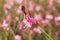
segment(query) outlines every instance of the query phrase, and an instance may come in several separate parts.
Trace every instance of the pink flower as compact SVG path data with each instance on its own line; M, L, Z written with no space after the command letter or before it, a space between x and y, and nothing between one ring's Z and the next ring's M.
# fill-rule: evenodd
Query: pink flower
M40 5L36 5L35 10L38 11L42 8L41 7Z
M22 30L23 25L22 21L19 26L19 30Z
M42 25L45 26L46 26L49 21L47 20L41 20Z
M4 11L7 15L9 11L6 9L11 9L12 6L6 3L5 5L4 3L3 9L4 7Z
M14 4L13 0L6 0L6 3L4 5L4 9L6 9L6 8L10 9Z
M55 35L58 36L59 32L54 32Z
M32 25L33 19L28 16L29 15L24 15L24 19L23 22L27 25L25 26L32 27Z
M21 4L16 11L18 15L19 14L22 13L21 7L23 6Z
M56 16L58 17L55 17L55 23L56 25L60 25L60 16Z
M13 22L15 24L18 22L14 19Z
M60 21L60 16L56 16L58 17L55 17L55 21Z
M34 33L34 31L32 30L30 30L30 34L33 35Z
M25 0L23 2L25 6L27 4L27 0Z
M6 0L6 2L3 7L4 8L4 12L7 13L8 13L8 10L6 9L11 9L14 4L13 0Z
M27 32L27 29L22 30L25 32Z
M34 19L37 20L42 20L43 19L41 14L34 14Z
M5 21L7 20L3 20L2 27L4 27L4 28L8 26L7 22Z
M27 23L27 20L25 19L24 18L23 23Z
M19 14L23 12L19 9L16 11L18 15Z
M8 27L9 25L4 18L2 25L3 28L9 30L11 28Z
M29 8L28 6L29 11L33 11L34 9L34 3L31 1L29 1Z
M60 0L56 0L58 4L59 2L60 4Z
M6 8L11 9L12 6L8 4L4 4L4 9L8 9Z
M6 18L6 22L7 21L11 20L11 14L9 14L11 13L7 14Z
M52 7L52 8L55 12L57 10L55 6Z
M40 0L38 1L43 2L45 0Z
M45 16L47 20L52 20L53 19L53 15L49 14L45 14L47 15Z
M40 34L41 34L41 31L39 27L33 29L35 33L36 32Z
M18 21L19 21L19 17L17 16L14 18Z
M13 21L14 24L18 23L16 22L19 21L19 17L18 18L17 15Z
M21 4L23 1L24 0L15 0L16 3Z
M4 10L5 14L8 14L9 11L5 9Z
M15 35L15 40L22 40L20 35Z
M53 4L53 0L49 0L49 4L48 7L51 7Z
M12 0L6 0L6 4L8 4L12 6L14 5L14 1Z

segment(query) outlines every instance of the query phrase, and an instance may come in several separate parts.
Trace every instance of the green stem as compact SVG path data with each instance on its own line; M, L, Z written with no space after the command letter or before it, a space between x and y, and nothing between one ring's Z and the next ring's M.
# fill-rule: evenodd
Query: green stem
M49 29L49 33L52 37L51 33L52 35L52 28L51 23L48 23Z
M29 40L32 40L32 38L30 34L29 35Z
M32 40L32 37L30 33L30 28L28 28L28 40Z
M51 37L52 35L52 27L51 23L48 23L49 29L49 33ZM55 37L54 40L56 40Z
M52 40L53 40L50 35L46 33L42 27L40 27L42 32L48 37Z
M46 40L51 40L46 36L45 36Z

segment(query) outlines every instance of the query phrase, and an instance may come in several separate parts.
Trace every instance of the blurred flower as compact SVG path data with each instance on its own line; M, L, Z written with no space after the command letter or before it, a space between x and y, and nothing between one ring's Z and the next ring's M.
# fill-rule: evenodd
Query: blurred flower
M13 23L16 24L17 22L16 18L15 20L14 18Z
M48 20L44 20L44 18L41 22L43 26L46 26L49 21Z
M48 0L48 3L49 1L48 7L52 7L53 5L53 0Z
M12 6L14 5L14 0L6 0L6 4L8 4Z
M53 19L53 15L49 14L45 14L47 15L45 16L47 20L52 20Z
M14 4L13 0L6 0L6 3L4 5L4 9L11 9L11 8Z
M55 19L55 23L56 25L60 25L60 16L56 16Z
M36 5L35 10L38 11L42 8L41 7L40 5Z
M60 27L60 15L58 14L60 10L59 9L60 6L59 5L60 4L60 0L4 0L4 1L0 0L0 18L2 18L3 20L0 19L0 27L4 28L10 31L9 29L13 29L12 31L14 32L15 40L22 40L22 39L25 40L29 38L30 39L30 36L29 35L31 34L32 37L33 37L34 40L36 36L38 36L36 40L41 40L41 39L39 39L40 37L41 36L41 38L43 37L46 37L47 36L47 40L49 39L49 36L51 38L51 40L54 40L55 38L56 37L56 39L59 37L59 39L58 40L60 40L60 37L59 36L60 36L59 30L60 31L60 28L59 27ZM52 24L50 26L52 26L52 28L49 29L49 30L47 28L44 27L48 26L49 21ZM51 29L52 31L51 35L48 34L49 32L48 31ZM43 31L44 33L41 35L39 36L39 34L41 34L42 32ZM40 26L43 26L43 28L41 29ZM16 25L16 30L14 30ZM57 16L53 16L57 14ZM58 4L57 6L56 4ZM27 13L27 11L29 12ZM24 18L22 16L24 16ZM19 17L21 18L19 19ZM22 34L22 32L24 33ZM34 33L36 33L35 35ZM20 34L19 36L18 34ZM38 35L36 35L37 33ZM46 36L44 36L46 34ZM51 36L52 34L53 36ZM51 37L53 37L52 39ZM43 40L45 40L45 38ZM16 10L16 13L15 13ZM0 31L1 31L1 28ZM3 29L2 29L3 32ZM41 30L44 29L44 30ZM3 12L3 11L5 11ZM24 13L22 14L22 13ZM13 18L15 18L13 19ZM57 26L55 27L55 26ZM27 34L29 34L27 35ZM54 37L54 36L56 36ZM3 8L2 8L3 7ZM6 13L6 14L5 14ZM14 13L15 13L15 14ZM16 14L17 13L17 14ZM12 15L13 14L13 15ZM5 17L4 16L5 16ZM4 17L4 18L3 17ZM53 27L54 26L54 27ZM49 27L48 28L49 28ZM46 30L47 29L47 30ZM52 29L53 29L53 30ZM4 30L5 31L5 30ZM48 33L47 33L48 32ZM47 34L46 34L47 33ZM48 35L47 34L48 34ZM22 36L21 35L22 35ZM28 37L29 36L29 37ZM50 36L51 36L51 37ZM23 38L22 38L23 37ZM38 37L39 37L39 38Z
M27 0L25 0L23 2L25 6L27 4ZM30 0L28 0L28 1L29 1Z
M9 12L6 16L6 21L10 21L11 19L11 14Z
M23 30L22 27L23 27L23 23L21 21L19 25L19 30Z
M16 16L13 21L14 25L16 25L19 20L19 18L20 17Z
M12 6L8 4L4 4L4 9L8 9L6 8L11 9Z
M28 16L29 15L24 15L24 19L23 22L27 25L25 26L32 27L32 25L33 19Z
M32 27L32 23L31 25L27 20L23 20L23 21L25 25L25 26L30 27Z
M57 3L60 3L60 0L56 0Z
M16 9L17 14L23 13L22 12L21 7L23 6L21 5L20 4L17 10Z
M36 32L40 34L42 33L39 27L33 29L35 33Z
M5 29L9 30L10 28L9 24L5 21L7 20L3 20L2 27Z
M11 9L11 6L7 4L4 4L4 11L7 15L9 11L6 9Z
M43 19L41 14L34 14L34 19L37 20L42 20Z
M31 1L29 1L29 8L28 6L29 11L33 11L34 9L34 3Z
M7 27L8 25L6 22L6 20L3 20L2 28L3 27Z
M57 10L55 6L54 7L53 5L52 10L56 11Z
M19 21L19 17L17 16L14 18L18 21Z
M60 32L54 32L57 37L59 33Z
M24 29L23 32L27 32L27 29Z
M38 1L43 2L45 0L40 0Z
M15 35L15 40L22 40L20 35Z
M8 10L4 9L5 14L8 14Z
M20 9L17 9L16 13L17 11L17 15L18 14L22 13Z
M15 0L16 3L21 4L23 1L24 0Z
M30 30L30 34L33 35L34 34L34 30Z
M56 16L58 17L55 17L55 21L60 21L60 16Z

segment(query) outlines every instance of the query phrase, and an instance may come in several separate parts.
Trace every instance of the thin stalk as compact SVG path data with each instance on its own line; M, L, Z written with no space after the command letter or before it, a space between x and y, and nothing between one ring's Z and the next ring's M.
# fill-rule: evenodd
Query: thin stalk
M28 33L29 33L28 37L29 35L29 40L32 40L32 37L30 33L30 28L28 28ZM26 13L28 13L29 15L28 6L28 0L25 1L27 1L26 4Z
M32 40L32 37L30 33L30 28L28 28L28 40Z
M48 23L49 29L49 33L51 36L52 32L52 28L51 23Z
M51 40L46 36L45 36L46 40Z
M51 23L48 23L49 29L49 33L51 37L52 35L52 27ZM55 37L54 40L56 40Z
M41 27L40 26L41 31L48 37L52 40L54 39L52 38L51 37L51 36L45 32L43 28Z

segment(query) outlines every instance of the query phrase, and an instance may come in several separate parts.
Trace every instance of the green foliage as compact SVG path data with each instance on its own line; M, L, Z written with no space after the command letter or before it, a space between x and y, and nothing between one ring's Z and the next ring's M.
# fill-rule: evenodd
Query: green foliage
M0 28L0 40L15 40L14 36L14 32L10 29L11 30L7 30L1 27Z

